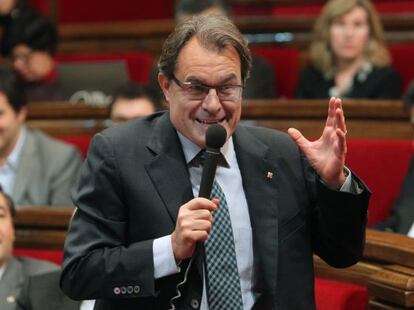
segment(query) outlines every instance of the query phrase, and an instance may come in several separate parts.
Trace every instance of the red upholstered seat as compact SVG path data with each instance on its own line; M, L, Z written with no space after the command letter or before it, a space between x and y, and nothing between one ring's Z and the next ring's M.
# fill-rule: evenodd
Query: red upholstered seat
M173 18L173 9L174 1L168 0L139 1L133 0L103 1L99 0L59 0L58 11L58 23L95 22L118 21L127 21L147 19L152 19Z
M407 88L414 77L414 44L397 44L395 45L390 45L389 48L393 61L393 66L400 74L402 79L402 83L403 91L407 90Z
M58 63L64 63L95 62L120 61L124 61L126 62L130 80L140 83L148 84L148 81L153 63L155 58L149 53L141 51L133 51L135 52L130 52L96 53L87 53L65 54L58 55L56 59Z
M400 190L401 183L407 171L409 162L413 152L413 142L410 140L362 140L352 139L347 141L348 147L348 151L346 164L363 180L372 192L369 209L368 227L382 220L388 216L392 205Z
M276 84L275 86L280 97L292 98L298 78L300 62L300 53L298 49L294 48L286 47L264 46L255 46L251 48L253 53L264 58L274 67L276 78Z
M316 308L319 310L363 310L367 309L368 301L368 297L367 288L359 285L345 283L337 281L315 278L315 296Z
M18 256L26 256L43 260L45 260L61 265L63 258L63 252L62 250L58 250L36 249L30 249L26 248L16 249L16 247L13 251L13 255Z

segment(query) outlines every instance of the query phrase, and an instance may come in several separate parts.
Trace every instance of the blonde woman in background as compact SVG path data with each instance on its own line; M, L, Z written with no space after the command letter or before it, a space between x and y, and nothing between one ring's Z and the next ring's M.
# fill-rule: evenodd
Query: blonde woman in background
M311 64L302 72L296 93L296 98L327 98L332 96L344 98L361 98L374 99L401 98L401 79L397 72L391 68L391 58L385 44L382 26L379 18L373 6L369 0L332 0L327 2L315 24L313 38L310 48L310 58Z

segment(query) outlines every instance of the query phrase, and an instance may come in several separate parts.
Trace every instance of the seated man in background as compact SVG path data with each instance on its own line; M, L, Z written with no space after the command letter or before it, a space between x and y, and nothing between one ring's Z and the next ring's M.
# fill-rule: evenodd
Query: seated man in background
M275 87L275 73L273 67L263 58L252 55L252 66L250 76L245 85L243 92L243 98L248 99L266 99L275 98L278 96ZM205 0L201 1L197 0L180 0L176 2L175 11L175 19L177 23L181 23L193 15L223 15L228 17L232 16L230 7L222 0ZM158 83L158 70L155 66L151 72L150 83L150 87L153 88L157 95L161 97L163 96Z
M128 83L118 88L114 95L114 99L110 105L110 118L113 125L117 125L126 121L146 116L160 110L160 105L158 100L150 89L143 85L132 83Z
M15 239L15 234L13 220L15 213L14 205L12 200L8 195L1 191L0 192L0 309L5 310L10 310L15 309L16 298L19 293L26 278L31 275L38 274L58 269L58 266L48 262L22 257L13 257L12 252L13 246Z
M54 56L57 44L57 31L55 25L47 18L38 14L26 14L8 26L5 30L3 39L8 45L2 47L3 56L11 58L13 69L19 77L23 88L29 101L38 101L63 100L64 96L59 83Z
M411 159L407 173L402 184L400 192L392 207L390 216L383 221L375 225L374 228L403 234L408 236L414 239L414 155ZM409 110L411 118L411 124L414 125L414 80L409 87L404 97L404 102Z
M35 275L27 278L19 294L16 302L17 310L92 310L94 306L94 300L75 301L64 295L59 286L60 269L51 272Z
M24 94L13 77L7 76L0 80L0 184L5 192L11 196L17 205L72 205L70 197L70 189L77 175L82 162L80 153L75 147L67 145L56 140L37 130L28 128L24 125L27 113L27 103Z
M414 157L412 157L410 165L406 176L404 180L402 185L401 190L396 200L393 205L391 212L391 216L374 226L375 229L390 231L407 235L412 238L414 238Z

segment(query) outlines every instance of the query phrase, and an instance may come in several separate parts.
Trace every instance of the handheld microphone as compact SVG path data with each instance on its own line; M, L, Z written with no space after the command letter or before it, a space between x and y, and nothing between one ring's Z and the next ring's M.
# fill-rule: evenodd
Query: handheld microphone
M226 141L227 135L225 128L217 124L213 124L207 129L206 136L206 150L204 155L204 159L202 177L200 185L199 197L210 199L212 187L219 158L220 158L220 149ZM193 262L195 254L193 255L184 273L184 278L176 287L176 295L170 299L170 310L176 310L175 302L182 296L181 291L181 287L188 281L188 274ZM201 256L204 269L207 270L206 263L204 245L202 242L198 242L196 246L195 253L199 253ZM206 283L208 283L208 279L206 276Z
M227 133L224 127L218 124L213 124L207 129L206 136L206 147L202 176L201 180L199 193L199 197L206 198L210 198L212 187L219 158L220 158L220 149L224 144L227 137Z

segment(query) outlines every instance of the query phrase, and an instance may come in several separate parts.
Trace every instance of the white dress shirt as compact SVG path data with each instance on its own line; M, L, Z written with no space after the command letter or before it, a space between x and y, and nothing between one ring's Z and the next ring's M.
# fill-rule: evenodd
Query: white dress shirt
M80 306L80 310L93 310L94 308L95 300L82 300Z
M413 223L407 235L409 237L414 238L414 223Z
M215 179L219 184L225 194L230 216L233 231L238 270L239 271L243 302L243 308L248 310L252 308L257 297L253 290L255 282L255 278L253 262L253 253L252 232L247 202L242 184L242 180L234 148L232 137L230 137L221 149L221 151L229 167L218 166L216 172ZM154 240L153 244L154 270L154 277L157 279L169 275L180 272L180 268L176 264L172 248L171 234ZM198 154L201 149L185 137L178 132L187 164ZM190 179L194 197L198 197L199 188L201 180L202 171L202 167L189 167ZM347 168L348 174L347 178L340 191L349 191L351 187L351 173ZM208 310L208 306L206 298L206 285L204 285L202 299L200 307L201 310Z
M1 280L6 268L6 264L2 264L4 265L0 267L0 280Z

